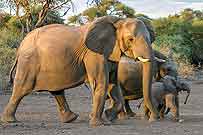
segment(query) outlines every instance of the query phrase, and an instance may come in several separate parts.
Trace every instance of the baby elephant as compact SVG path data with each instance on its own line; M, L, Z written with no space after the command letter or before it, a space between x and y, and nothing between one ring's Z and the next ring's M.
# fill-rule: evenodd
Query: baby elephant
M165 110L167 107L167 114L170 110L173 116L173 120L178 121L179 121L179 104L178 93L181 91L187 91L188 95L185 101L185 105L186 103L186 101L190 93L190 89L189 85L185 82L168 75L164 76L159 82L156 82L152 84L152 99L154 104L158 109L160 113L160 119L163 119ZM145 116L149 117L150 112L149 111L144 105L144 108Z

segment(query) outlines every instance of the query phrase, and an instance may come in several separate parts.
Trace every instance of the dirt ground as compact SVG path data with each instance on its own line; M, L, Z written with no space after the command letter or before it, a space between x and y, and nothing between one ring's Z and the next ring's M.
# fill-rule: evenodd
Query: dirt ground
M119 135L160 135L203 135L203 81L191 81L192 90L191 95L186 105L183 104L186 94L180 94L180 112L181 116L184 120L182 123L172 122L169 115L166 120L150 123L146 121L139 118L131 118L127 120L116 121L110 125L100 127L96 128L90 128L88 124L88 114L91 109L91 99L89 91L82 86L66 91L66 97L69 103L72 110L80 115L78 119L72 123L60 123L58 120L56 105L53 97L49 94L47 92L32 94L24 98L19 107L17 111L16 116L20 123L13 123L8 124L0 123L0 134L3 135L50 135L64 135L78 135L82 134L87 135ZM3 109L7 103L10 96L10 94L0 94L0 114L3 110ZM136 112L141 113L141 111L136 109L137 100L130 103Z

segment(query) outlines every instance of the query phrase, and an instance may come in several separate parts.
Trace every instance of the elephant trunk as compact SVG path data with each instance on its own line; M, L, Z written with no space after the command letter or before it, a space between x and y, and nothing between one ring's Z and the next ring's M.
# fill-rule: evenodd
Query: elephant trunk
M184 104L186 104L188 99L190 95L191 88L190 88L189 84L188 84L184 82L182 83L183 91L186 91L187 93L187 95L185 99Z
M185 100L184 103L185 105L187 102L188 98L190 94L190 91L187 91L187 95Z
M150 111L153 117L156 118L157 118L158 114L158 110L157 109L154 105L152 101L151 93L152 77L152 62L147 62L143 63L143 91L144 103Z

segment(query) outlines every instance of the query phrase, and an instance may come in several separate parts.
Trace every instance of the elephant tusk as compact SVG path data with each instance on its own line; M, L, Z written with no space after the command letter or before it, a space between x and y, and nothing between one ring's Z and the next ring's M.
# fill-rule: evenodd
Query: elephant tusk
M149 60L151 59L147 59L140 57L138 57L139 60L144 63L147 62L151 61Z
M159 57L155 57L155 60L159 62L166 62L166 60L158 58Z

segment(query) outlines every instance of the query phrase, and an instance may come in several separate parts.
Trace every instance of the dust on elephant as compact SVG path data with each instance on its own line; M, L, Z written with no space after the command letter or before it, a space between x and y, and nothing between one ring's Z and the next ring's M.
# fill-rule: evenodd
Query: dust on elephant
M134 116L135 114L132 110L129 105L129 101L131 100L135 100L139 99L143 97L143 93L142 89L143 83L143 77L142 73L143 71L143 67L142 63L138 61L134 61L133 59L123 56L122 56L117 68L118 68L118 74L117 76L118 82L121 88L122 93L125 99L125 108L128 116ZM155 80L159 80L166 75L170 75L176 77L177 77L177 71L175 67L168 61L166 56L165 56L161 53L155 50L153 50L156 59L153 62L153 69L152 73L153 77ZM109 91L114 91L110 89ZM111 93L108 94L111 95Z
M151 119L156 119L158 116L158 111L151 102L152 66L151 62L154 58L150 40L149 33L143 22L137 19L133 19L129 18L123 19L120 18L107 16L108 17L103 17L85 25L78 27L71 27L58 24L45 26L34 30L25 37L18 49L15 63L11 72L16 68L16 72L14 80L13 91L9 101L2 114L1 120L5 122L16 122L15 112L22 98L33 91L41 91L45 90L48 91L55 96L60 117L62 122L71 122L77 118L77 114L73 113L70 109L64 95L64 89L73 88L83 83L87 79L91 86L93 97L93 104L90 122L90 126L98 126L104 124L101 117L104 109L105 99L107 95L107 89L109 81L109 71L107 62L108 60L115 61L119 61L122 53L134 59L138 59L143 62L143 83L144 99L147 107L151 112Z
M179 99L178 95L180 91L187 91L188 95L189 96L191 89L188 84L184 81L179 80L181 79L175 79L177 78L167 75L166 76L162 78L159 82L156 82L152 84L152 99L155 106L156 106L160 113L160 118L163 119L165 110L167 107L167 113L168 113L170 109L171 112L174 120L177 121L179 120ZM149 109L148 111L147 109L145 113L148 114Z

